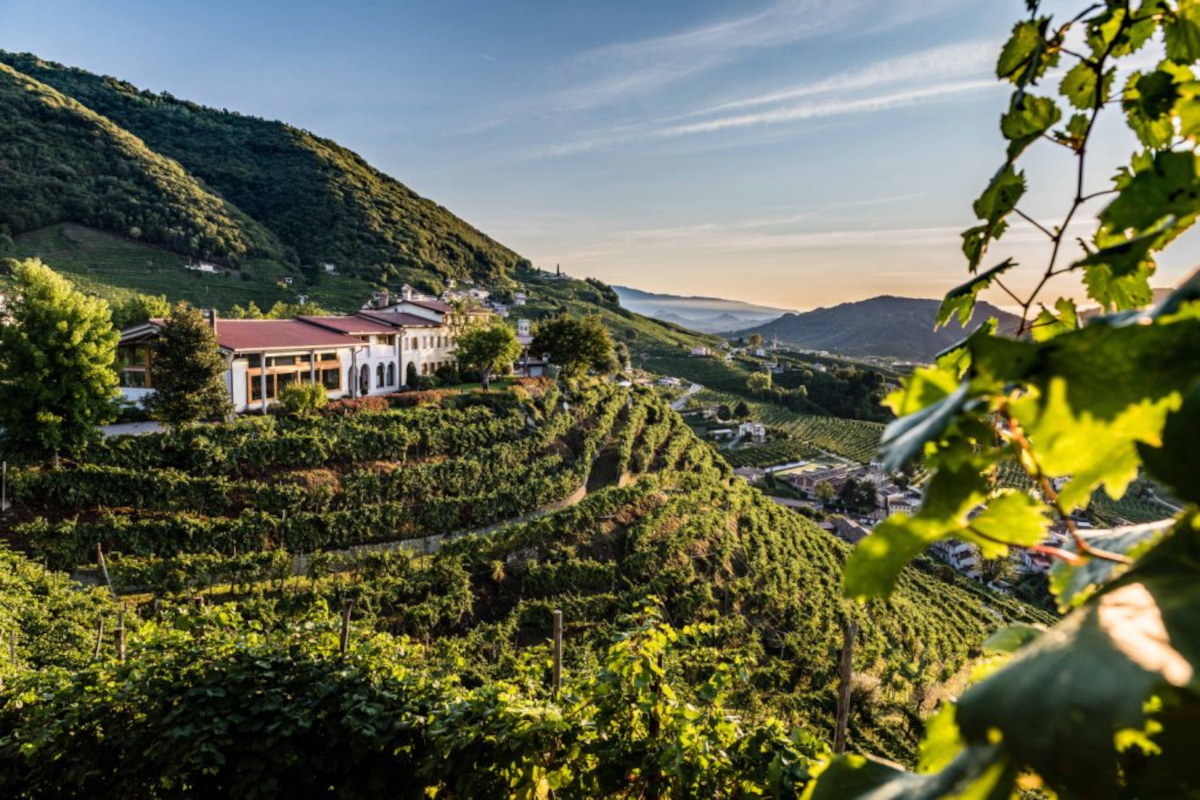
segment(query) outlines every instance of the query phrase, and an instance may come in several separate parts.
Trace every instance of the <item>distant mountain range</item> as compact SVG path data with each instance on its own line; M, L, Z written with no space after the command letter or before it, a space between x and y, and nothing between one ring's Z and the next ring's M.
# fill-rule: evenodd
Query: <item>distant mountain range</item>
M942 329L933 330L940 300L881 296L801 313L788 313L774 320L737 331L739 337L759 332L767 341L777 338L780 342L807 349L856 356L881 356L921 362L930 361L942 350L956 343L991 317L997 317L1002 329L1016 329L1018 317L987 303L978 303L974 316L965 330L955 321Z
M638 313L705 333L724 333L760 324L787 314L792 310L752 304L740 301L698 296L681 296L648 292L624 286L613 286L620 299L622 306Z

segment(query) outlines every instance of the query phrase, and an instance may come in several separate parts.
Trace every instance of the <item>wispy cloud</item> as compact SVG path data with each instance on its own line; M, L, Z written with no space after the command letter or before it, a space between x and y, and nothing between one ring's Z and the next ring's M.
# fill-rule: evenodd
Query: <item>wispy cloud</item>
M871 32L909 23L944 10L954 0L843 0L833 3L823 0L779 0L751 14L719 20L668 34L609 44L580 54L571 66L578 72L599 73L560 93L553 99L559 105L577 109L591 108L658 89L731 62L751 52L835 34L862 34L864 19L872 20Z

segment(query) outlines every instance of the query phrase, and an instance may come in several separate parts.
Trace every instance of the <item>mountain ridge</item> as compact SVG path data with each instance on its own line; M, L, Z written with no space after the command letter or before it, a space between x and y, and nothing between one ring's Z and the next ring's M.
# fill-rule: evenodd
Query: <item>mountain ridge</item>
M790 313L764 324L749 327L733 334L742 337L754 334L806 349L826 351L851 356L875 356L917 361L930 361L941 351L959 341L991 317L996 317L1002 329L1016 327L1017 317L989 303L980 302L971 321L964 328L954 319L947 326L934 330L940 300L882 295L799 313Z

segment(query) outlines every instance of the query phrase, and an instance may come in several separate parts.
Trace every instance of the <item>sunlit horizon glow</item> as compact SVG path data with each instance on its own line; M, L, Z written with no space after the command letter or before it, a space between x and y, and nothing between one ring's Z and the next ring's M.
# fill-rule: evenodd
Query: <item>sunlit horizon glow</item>
M80 1L0 0L0 48L24 51L213 106L284 121L333 139L543 267L655 292L720 297L802 310L880 295L936 297L967 278L958 234L973 223L970 204L1003 158L997 120L1008 95L990 75L999 45L1025 5L1018 0L979 4L962 0L773 0L595 4L458 2L389 4L296 2L163 4L129 0L100 5ZM1023 209L1050 227L1058 223L1069 199L1073 164L1067 151L1039 143L1028 156L1031 188ZM1046 255L1044 236L1020 222L992 253L1031 265L1016 287L1029 286ZM1115 122L1100 131L1087 181L1099 189L1134 147ZM1200 237L1188 234L1172 247L1155 284L1172 286L1194 267ZM1071 232L1084 237L1101 205L1095 204ZM985 299L1006 308L1013 301L994 290ZM1077 282L1061 278L1060 290L1078 297Z

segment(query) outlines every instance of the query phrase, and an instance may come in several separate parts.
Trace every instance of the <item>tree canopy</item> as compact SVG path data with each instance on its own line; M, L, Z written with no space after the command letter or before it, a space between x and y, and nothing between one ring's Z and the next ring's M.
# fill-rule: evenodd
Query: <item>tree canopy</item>
M561 369L564 376L577 377L590 370L599 373L611 372L617 367L613 341L608 330L598 316L591 315L580 317L569 313L538 323L531 346L532 352L548 354L551 362Z
M147 398L146 404L156 418L173 426L199 420L225 417L232 411L232 402L225 382L226 362L220 353L215 333L201 311L181 302L176 305L164 323L159 337L153 345L150 370L154 393Z
M110 309L103 300L86 296L38 260L19 262L13 271L13 282L7 317L0 324L0 371L6 376L0 383L0 424L5 428L6 448L15 454L35 456L56 453L78 453L98 438L97 426L114 419L117 376L113 368L119 336L112 326Z
M489 325L471 327L459 334L455 344L455 357L461 367L479 372L482 384L487 388L492 374L509 366L521 355L522 348L512 328L502 322L495 322Z

